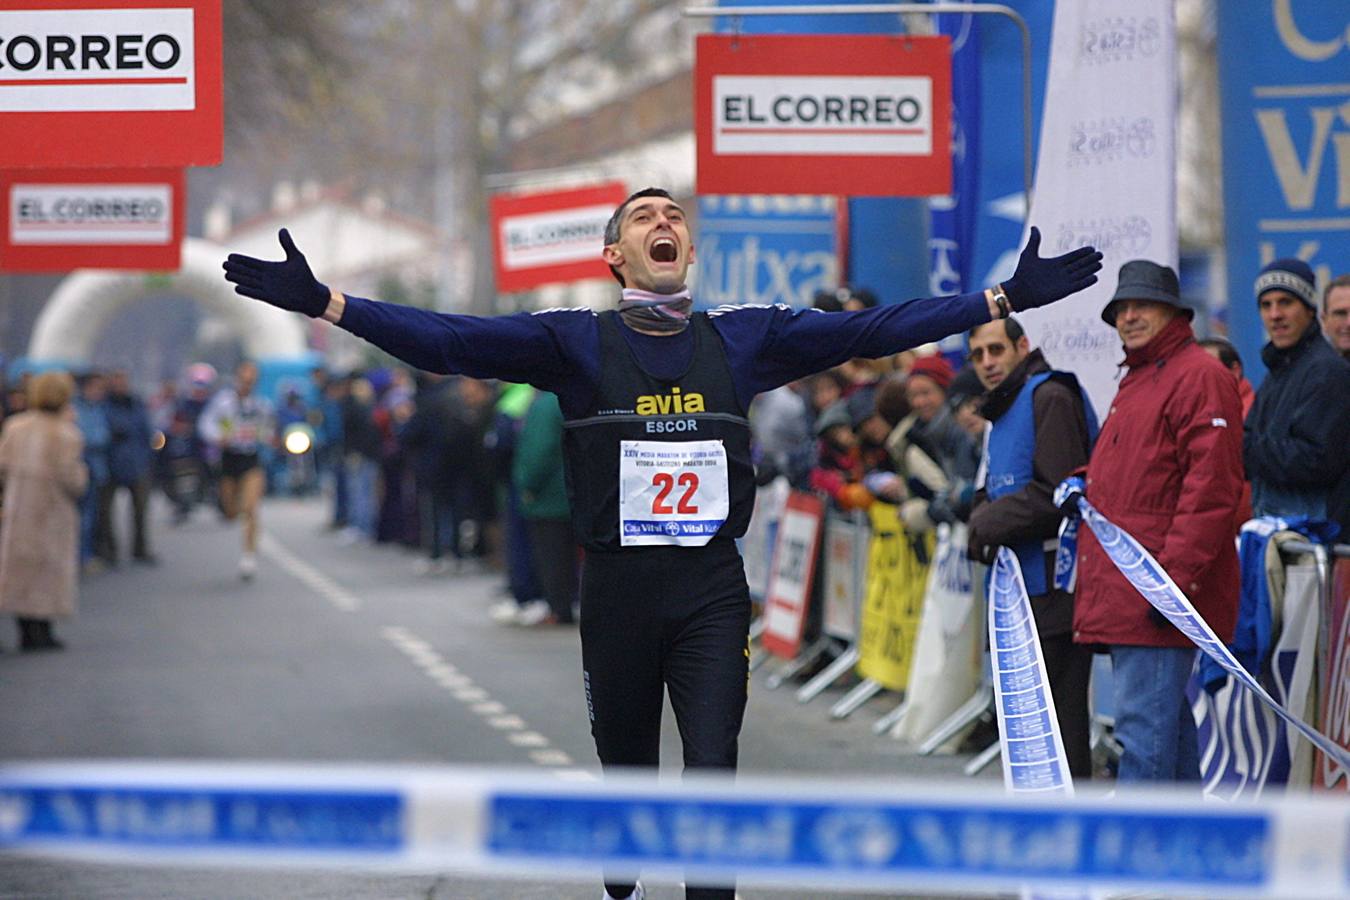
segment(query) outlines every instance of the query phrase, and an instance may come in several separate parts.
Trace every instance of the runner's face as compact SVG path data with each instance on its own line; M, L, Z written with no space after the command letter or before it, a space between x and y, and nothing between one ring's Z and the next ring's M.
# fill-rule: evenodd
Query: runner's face
M252 365L242 365L236 371L236 392L242 396L247 396L252 390L256 384L258 373L256 367Z
M620 223L619 240L605 247L603 254L605 261L619 271L628 287L664 294L673 293L684 287L688 268L696 259L684 210L672 201L661 197L640 197L625 209Z

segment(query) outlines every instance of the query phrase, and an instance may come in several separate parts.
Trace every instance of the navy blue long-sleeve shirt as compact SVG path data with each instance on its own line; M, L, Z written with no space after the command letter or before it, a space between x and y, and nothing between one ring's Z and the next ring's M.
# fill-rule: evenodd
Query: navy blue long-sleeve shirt
M599 381L601 363L596 313L589 309L561 309L488 317L440 313L348 296L339 326L418 368L433 372L528 383L558 395L563 411L570 417L583 415ZM739 400L747 407L756 394L855 358L880 358L990 321L987 301L978 293L909 301L855 312L826 312L782 306L723 306L708 312L723 342ZM621 329L643 367L658 377L675 377L686 368L693 350L693 335L688 329L675 335L648 335L625 328Z

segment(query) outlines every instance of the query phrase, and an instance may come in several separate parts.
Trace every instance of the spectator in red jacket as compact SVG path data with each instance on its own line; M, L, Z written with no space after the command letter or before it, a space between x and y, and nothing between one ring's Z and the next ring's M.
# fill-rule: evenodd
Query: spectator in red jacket
M1149 549L1223 641L1232 640L1238 606L1239 574L1233 527L1243 487L1241 405L1234 377L1196 342L1190 324L1193 313L1180 300L1177 277L1171 268L1141 259L1122 265L1118 286L1101 317L1116 328L1124 344L1127 372L1110 407L1086 471L1086 498L1102 513ZM1078 592L1074 612L1074 640L1104 647L1111 655L1114 671L1115 734L1124 748L1117 775L1121 782L1197 780L1199 776L1196 728L1184 691L1196 657L1196 647L1149 605L1118 571L1087 528L1080 532Z

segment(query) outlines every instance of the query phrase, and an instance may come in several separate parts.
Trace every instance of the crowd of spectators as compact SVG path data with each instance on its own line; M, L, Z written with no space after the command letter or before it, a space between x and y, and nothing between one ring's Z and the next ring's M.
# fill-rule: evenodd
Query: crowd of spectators
M1140 779L1193 777L1179 691L1193 652L1121 585L1085 536L1078 596L1054 583L1054 547L1062 516L1051 496L1063 477L1081 473L1087 498L1146 543L1221 632L1231 630L1238 594L1231 539L1249 515L1310 516L1350 524L1350 276L1335 278L1318 295L1311 270L1298 260L1279 260L1263 269L1255 297L1270 339L1259 361L1241 360L1231 343L1215 337L1197 341L1171 269L1144 260L1127 263L1102 317L1119 332L1126 353L1119 393L1110 409L1096 411L1074 379L1031 343L1015 318L973 328L965 361L924 347L879 360L858 359L758 397L750 410L759 482L785 478L792 486L824 495L840 511L891 502L917 548L940 523L967 525L971 559L988 564L998 546L1013 548L1023 566L1073 772L1088 771L1086 694L1092 651L1110 651L1120 671L1127 757L1121 775ZM562 416L555 396L522 386L377 368L338 375L315 369L310 383L274 386L277 426L267 467L269 492L306 493L326 484L328 525L339 542L402 547L427 576L494 570L504 573L503 598L488 611L500 623L536 627L575 621L578 561L560 463ZM223 382L209 365L197 364L146 402L134 395L126 371L84 372L59 415L79 429L84 476L76 499L79 559L87 575L120 561L154 564L146 503L158 483L179 523L212 500L219 453L202 435L197 420ZM815 298L820 310L859 309L877 302L867 291L844 288ZM25 378L3 392L5 420L20 421L33 386ZM123 488L131 511L123 532L112 519ZM293 427L310 437L300 452L286 449ZM23 645L43 643L41 627L24 625ZM1259 391L1245 377L1255 363L1267 368ZM1141 754L1141 740L1166 743Z
M1118 775L1124 781L1198 779L1195 730L1184 694L1196 649L1130 587L1087 532L1079 538L1077 596L1055 578L1057 539L1066 512L1054 505L1054 490L1066 476L1082 476L1082 492L1099 510L1139 539L1160 561L1222 637L1232 638L1238 613L1239 580L1234 537L1252 514L1332 521L1350 536L1350 275L1333 279L1319 295L1308 264L1285 258L1263 268L1253 297L1269 337L1259 362L1268 371L1255 392L1234 346L1221 338L1198 339L1191 325L1195 310L1182 299L1174 270L1144 259L1126 262L1102 318L1117 331L1125 352L1119 388L1108 409L1096 410L1075 379L1031 343L1015 318L979 326L968 335L968 363L958 371L932 347L878 361L857 360L759 398L751 412L761 482L784 476L797 488L825 494L838 510L863 509L876 502L896 503L905 530L915 539L943 523L967 523L971 559L988 565L1001 545L1015 551L1030 595L1071 770L1077 775L1089 774L1087 691L1093 652L1110 653L1114 666L1116 737L1124 747ZM836 297L828 293L817 300L822 309L838 308Z

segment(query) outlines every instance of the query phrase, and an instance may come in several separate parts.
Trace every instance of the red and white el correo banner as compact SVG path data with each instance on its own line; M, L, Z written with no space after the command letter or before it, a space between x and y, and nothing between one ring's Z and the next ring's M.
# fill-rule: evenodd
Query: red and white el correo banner
M0 6L0 168L217 165L221 160L223 143L221 0L25 0Z
M791 36L701 35L696 44L695 87L698 192L709 194L830 194L860 196L920 196L951 192L951 72L949 39L945 36Z
M547 284L611 277L601 257L605 223L627 195L625 185L617 181L582 188L548 192L497 194L490 198L491 225L494 241L497 289L501 292L524 291Z
M176 270L180 266L184 211L184 177L181 169L66 169L60 170L19 170L0 173L0 192L6 209L0 237L0 272L60 272L82 267L159 270Z

